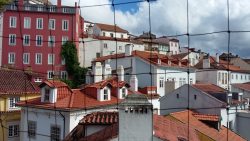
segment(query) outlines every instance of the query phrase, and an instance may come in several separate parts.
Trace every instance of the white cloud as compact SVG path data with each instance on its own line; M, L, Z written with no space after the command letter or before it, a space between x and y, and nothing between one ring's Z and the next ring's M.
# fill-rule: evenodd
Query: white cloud
M189 28L191 33L200 33L227 30L227 0L189 0ZM187 32L187 22L186 15L187 17L186 0L159 0L151 3L151 22L152 32L158 35L169 35L182 34ZM116 10L116 24L134 34L140 34L144 31L149 31L149 24L148 20L149 16L148 11L148 4L146 1L138 4L138 10L132 13ZM250 0L229 0L230 4L230 28L234 30L249 30L250 18L250 11L248 10L250 7ZM197 38L192 37L193 39L192 45L205 51L210 51L215 52L224 51L227 45L227 36L219 34ZM114 15L111 4L106 6L90 7L81 9L83 17L87 20L111 24L114 24ZM249 34L242 34L244 35L232 36L234 41L238 36L242 39L232 42L232 46L239 46L240 49L247 47L247 41L249 41ZM108 0L80 0L80 6L107 4L111 2ZM74 5L74 2L79 0L70 1L66 0L62 4L69 5ZM182 40L182 45L185 46L186 42ZM240 53L237 49L238 54Z

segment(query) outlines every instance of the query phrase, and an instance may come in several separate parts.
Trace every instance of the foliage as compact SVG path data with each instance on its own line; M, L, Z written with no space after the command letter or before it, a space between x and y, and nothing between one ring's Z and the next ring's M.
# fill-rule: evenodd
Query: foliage
M0 11L4 9L3 8L6 4L10 3L10 0L0 0Z
M77 50L75 44L72 42L67 41L62 47L61 54L61 55L65 60L66 69L68 73L70 79L66 80L62 80L66 83L72 88L76 88L78 86L82 84L84 84L85 80L85 75L88 69L80 67L79 64L77 53Z

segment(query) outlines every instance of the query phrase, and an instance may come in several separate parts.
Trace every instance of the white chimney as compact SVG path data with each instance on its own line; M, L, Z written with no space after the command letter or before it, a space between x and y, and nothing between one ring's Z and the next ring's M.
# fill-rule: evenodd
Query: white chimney
M93 69L94 73L94 81L95 83L101 81L102 81L102 66L100 62L96 62L95 66L94 67L94 71Z
M204 56L203 61L203 68L205 69L206 68L210 68L210 58L209 54L206 56Z
M132 55L133 47L135 45L131 44L126 44L125 47L125 56L131 56Z
M216 65L219 66L219 55L220 54L216 53Z
M111 76L111 68L109 64L105 64L105 66L103 70L104 80Z
M119 65L117 69L118 81L124 81L124 69L122 65L120 67Z
M132 75L130 79L130 87L131 85L130 89L134 91L138 91L138 80L136 76L137 75Z

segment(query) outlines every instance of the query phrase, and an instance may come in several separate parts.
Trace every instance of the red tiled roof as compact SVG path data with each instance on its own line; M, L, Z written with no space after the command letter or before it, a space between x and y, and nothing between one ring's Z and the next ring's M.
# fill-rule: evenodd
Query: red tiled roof
M193 116L199 120L208 121L219 121L219 116L217 115L207 114L193 113Z
M203 83L196 83L198 84L194 84L191 86L195 87L195 88L200 90L209 94L224 93L226 94L227 92L228 91L216 85L208 83L207 84Z
M92 113L87 115L81 120L80 119L80 124L113 124L118 122L118 113L116 112L94 112L96 113Z
M185 110L185 111L178 112L172 113L169 115L171 116L186 124L189 123L189 126L196 129L198 131L208 136L214 140L225 141L226 141L228 137L230 140L237 141L245 141L245 139L244 139L235 133L223 126L218 130L209 126L208 126L200 121L194 116L192 111ZM189 119L188 117L189 114Z
M159 52L147 51L140 51L136 50L132 52L132 56L141 58L142 59L154 65L160 66L164 66L181 67L187 67L188 63L187 64L187 60L181 60L177 58L174 58L174 57L161 54L157 53ZM104 62L104 61L109 59L124 58L129 56L125 56L125 53L120 53L122 54L117 54L111 55L100 57L94 60L94 62ZM158 64L158 59L162 60L160 64Z
M52 88L55 87L57 88L62 87L67 87L69 86L65 83L61 81L57 80L47 80L43 82L40 86L41 87L45 85L46 85Z
M150 98L155 99L157 99L161 96L159 94L155 93L148 93L148 91L155 91L156 92L157 91L157 87L155 86L146 86L148 87L141 88L140 87L138 91L143 94L144 94L149 98L147 99L152 99Z
M96 23L97 26L102 30L107 31L111 31L115 32L116 31L117 32L128 33L128 31L123 29L118 26L110 25L106 24Z
M34 84L33 83L31 79L33 74L22 71L14 70L10 70L0 69L0 94L17 94L34 93L34 94L37 93L38 95L39 91L38 87Z
M118 78L116 77L111 77L105 80L103 80L99 82L91 84L85 86L84 88L90 87L99 88L103 88L108 85L110 85L112 87L118 87L120 88L124 86L130 87L130 85L124 81L118 81Z
M240 89L247 91L250 91L250 83L248 82L249 83L245 83L239 84L241 83L237 84L232 84L232 86L237 88Z
M27 106L30 107L42 108L49 109L60 109L69 110L84 109L99 108L97 107L109 106L118 104L121 100L118 100L117 97L111 96L111 100L107 101L98 101L97 99L90 96L84 93L83 90L77 89L73 89L73 93L70 94L63 98L59 99L57 99L56 103L49 103L41 102L41 98L40 97L35 99L28 100L26 105L23 101L17 104L17 105L25 107Z

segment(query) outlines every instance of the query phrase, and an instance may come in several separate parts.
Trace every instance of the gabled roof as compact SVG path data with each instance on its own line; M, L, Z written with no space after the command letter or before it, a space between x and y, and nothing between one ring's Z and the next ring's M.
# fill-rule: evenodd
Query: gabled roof
M229 129L223 126L218 130L209 126L208 126L200 121L194 116L192 115L195 114L191 111L186 110L184 111L172 113L169 115L177 119L181 122L185 124L188 124L189 122L189 126L193 128L199 132L208 136L214 140L219 141L227 141L228 137L230 140L237 141L244 141L246 140Z
M183 59L185 57L189 54L188 51L187 53L183 53L172 55L173 58Z
M31 73L26 72L17 70L10 70L0 69L0 95L3 94L23 94L28 93L39 94L39 88L32 82L32 78L33 74Z
M98 26L101 30L108 31L119 32L124 33L128 33L128 31L123 29L118 26L110 25L109 24L95 23L97 27Z
M108 86L113 87L117 87L121 88L125 86L125 87L129 88L130 86L129 84L124 81L118 81L118 78L116 77L111 77L105 80L102 80L102 81L91 84L85 86L84 88L90 87L99 88L103 88L108 85Z
M95 124L104 125L108 125L113 124L118 122L118 116L117 112L94 112L96 113L92 113L87 115L82 119L81 119L79 124L88 124L86 125L92 124L97 125Z
M249 93L250 89L250 82L246 82L248 83L240 83L232 84L232 86L237 88L240 89L245 90L243 91L248 91Z

